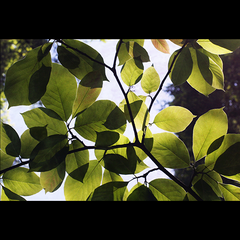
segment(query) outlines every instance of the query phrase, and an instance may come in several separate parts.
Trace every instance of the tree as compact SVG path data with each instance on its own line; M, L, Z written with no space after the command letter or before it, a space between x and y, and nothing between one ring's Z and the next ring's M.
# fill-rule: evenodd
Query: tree
M167 74L161 81L153 65L144 71L144 62L150 62L150 57L144 47L144 39L120 39L116 47L116 51L112 66L105 64L103 58L97 51L81 41L64 39L54 39L30 51L25 58L12 65L7 72L4 91L10 106L29 105L41 100L44 106L21 113L28 128L20 137L10 125L1 122L1 156L0 175L2 175L2 200L24 200L23 196L32 195L44 189L48 192L57 191L67 173L64 190L66 200L200 200L240 200L240 189L236 186L222 183L222 176L239 181L240 168L239 153L240 134L227 134L228 126L228 118L223 108L214 108L198 117L193 129L193 142L192 149L194 158L190 159L189 151L184 142L174 134L185 130L196 117L192 112L182 106L171 106L164 109L155 116L153 123L149 122L152 107L168 76L176 86L187 82L200 93L207 96L217 89L224 90L223 67L219 54L228 54L240 46L240 40L191 39L170 40L182 47L170 56ZM118 105L108 100L97 100L103 85L103 81L108 81L105 73L106 69L113 74L123 95L123 101ZM193 169L193 175L190 184L185 184L169 172L167 168L180 169L189 167ZM170 179L155 179L150 182L146 181L148 174L154 171L163 171ZM164 39L154 39L153 44L159 51L168 52L168 45ZM50 50L54 42L58 44L57 48L59 64L51 62ZM131 142L124 134L126 127L130 122L136 139ZM137 96L130 88L140 81L145 96ZM135 175L149 167L143 162L148 156L156 166L143 174ZM127 186L133 179L144 178L145 184L137 183L128 193ZM152 123L168 132L155 134L151 132ZM89 149L94 149L96 160L89 160ZM131 181L124 181L120 175L132 175ZM121 68L121 80L117 73L117 59ZM19 157L20 163L11 166L15 157ZM146 96L151 98L149 106L145 103ZM123 83L130 87L126 92L123 87ZM86 139L94 143L87 146ZM40 178L34 172L41 172ZM76 78L82 81L77 84Z

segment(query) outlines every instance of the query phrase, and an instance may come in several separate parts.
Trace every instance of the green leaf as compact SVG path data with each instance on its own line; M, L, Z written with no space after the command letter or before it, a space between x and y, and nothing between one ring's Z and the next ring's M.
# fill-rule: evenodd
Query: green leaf
M126 43L126 47L128 52L129 52L129 55L133 58L137 58L141 60L141 62L148 62L150 61L149 58L147 51L140 45L136 42L132 41L130 41Z
M144 39L123 39L123 43L122 43L118 53L119 65L119 66L124 64L127 61L132 58L133 55L130 55L129 50L127 50L127 43L131 41L131 42L135 42L139 44L142 47L144 44ZM117 49L119 45L119 44L119 41L116 47Z
M46 127L47 125L43 127L34 127L29 129L30 133L31 136L38 141L40 141L46 138L47 136L47 131Z
M62 44L57 50L58 52L58 58L62 65L67 68L70 72L80 80L90 72L95 71L100 71L102 76L103 80L107 80L105 73L105 67L102 65L93 61L84 55L85 54L98 61L102 63L104 63L103 59L99 53L94 49L88 45L82 42L77 40L67 39L63 39L64 42L70 46L74 48L79 50L81 53L78 52L69 48Z
M5 200L14 201L27 201L24 198L18 195L7 188L3 186L2 185L3 192L2 191L1 201L7 201ZM3 193L4 193L5 196L3 196ZM6 198L4 197L6 196Z
M93 193L90 196L88 200L93 201L122 201L128 182L119 182L113 181L115 182L109 182L95 189Z
M21 147L21 142L17 133L10 125L6 124L1 122L0 125L1 136L0 137L0 147L3 152L9 155L16 157L18 157L20 153Z
M96 146L110 146L117 142L118 141L120 137L119 133L111 131L105 131L97 133Z
M205 165L206 165L208 169L212 170L214 167L215 163L220 156L230 147L235 144L235 143L240 142L240 134L227 134L223 136L222 135L223 139L222 142L218 149L208 154L205 159ZM209 152L209 150L212 145L211 145L208 150ZM214 144L215 140L214 142L211 144ZM232 176L231 177L232 179Z
M25 122L28 127L28 128L37 127L46 127L48 135L48 136L57 134L61 134L63 135L67 133L67 128L65 124L59 115L52 110L50 109L39 107L41 108L36 108L21 114L23 117Z
M195 116L187 109L183 107L177 106L171 106L164 109L157 114L155 118L153 123L154 123L160 128L167 131L174 132L180 132L185 130L186 128L192 121Z
M69 172L69 176L73 177L72 178L81 182L83 182L85 176L87 172L89 167L89 163L86 164L81 166L70 173Z
M240 188L232 185L226 184L219 184L219 186L223 194L225 201L239 201L240 199Z
M183 84L188 79L191 74L193 67L193 62L190 51L188 47L185 47L181 52L177 58L177 59L174 64L172 70L169 75L169 76L171 80L174 84L176 86ZM180 50L176 50L172 55L169 60L168 67L168 69L171 65L175 56L178 52Z
M165 39L151 39L152 43L156 49L164 53L168 53L169 55L170 51L169 46Z
M126 126L126 120L124 115L122 111L118 108L114 102L107 100L99 100L94 103L81 114L77 116L74 129L83 137L91 141L95 142L97 138L97 133L110 130L123 134L125 130Z
M201 179L194 184L194 188L200 197L205 201L220 201L220 200L216 194L210 186L202 179Z
M67 136L65 135L53 135L48 137L43 140L35 147L31 153L30 157L30 161L29 165L30 171L37 171L41 172L48 171L56 167L62 162L64 161L70 147L66 146L67 142Z
M41 99L41 100L45 107L50 109L56 112L62 119L62 120L67 121L71 114L71 110L72 108L73 102L76 96L76 91L77 85L75 77L71 74L70 74L68 70L59 64L53 63L51 76L48 84L46 92L42 98Z
M151 152L153 155L163 167L172 168L185 168L189 166L190 160L189 154L187 149L184 143L178 138L174 135L174 134L165 132L163 133L153 134L153 139L154 139L152 151Z
M115 182L113 181L118 182L123 181L122 177L119 175L113 172L109 171L106 169L104 169L104 171L102 183L103 184L110 182Z
M30 158L30 155L32 151L36 146L39 142L39 141L32 137L32 135L30 133L30 129L25 130L21 136L21 150L20 154L22 158ZM46 127L41 127L44 128Z
M11 167L15 159L15 157L8 155L1 150L0 151L0 171L9 167Z
M193 131L193 151L196 162L205 156L206 156L208 149L212 143L214 141L218 138L226 134L227 133L228 125L228 121L227 116L223 110L222 108L218 109L213 109L209 111L201 116L199 118L195 124Z
M199 39L197 40L198 44L208 51L215 54L225 54L230 53L235 50L240 46L240 40L238 39Z
M28 170L30 169L19 167L6 172L3 176L3 182L6 188L19 195L27 196L35 194L42 190L42 187L40 183L40 178L34 173L29 173Z
M82 201L88 200L87 199L91 192L99 186L101 182L102 176L102 168L100 164L95 160L93 160L89 162L89 166L86 174L83 180L83 183L72 178L72 177L68 176L65 182L64 189L64 191L65 199L71 201L77 200Z
M127 153L128 157L126 158L120 155L116 154L108 154L103 157L104 163L104 167L108 170L115 173L120 174L134 174L136 169L137 159L138 159L135 153L135 151L133 147L128 147L127 149Z
M131 110L133 115L134 121L137 129L139 129L143 130L148 124L150 119L150 115L147 107L143 100L134 93L130 91L127 96L129 101ZM131 121L127 105L125 100L124 100L120 103L119 107L124 113L128 121L131 122ZM145 123L144 125L143 127L143 123Z
M17 62L10 67L6 73L5 92L6 97L9 103L9 108L13 106L24 105L30 105L38 101L44 95L50 77L51 71L51 57L49 52L53 43L47 43L44 45L34 49L27 54L25 58Z
M184 197L185 197L186 193L183 188L173 181L169 179L155 179L149 183L149 188L157 199L159 201L183 201Z
M238 143L235 143L231 146L223 153L220 155L216 161L214 168L214 170L221 174L228 176L235 175L239 173L240 173L240 142L236 142Z
M190 48L189 49L191 54L192 62L193 60L193 65L191 74L187 80L188 83L195 89L202 94L206 96L207 96L213 92L214 90L215 92L215 88L210 85L205 79L200 70L201 67L202 70L204 66L201 65L201 61L200 63L200 68L199 66L197 55L197 51L199 54L199 50L193 49L192 47ZM212 82L213 84L213 80L209 82ZM202 56L201 53L200 55ZM216 71L217 72L220 70ZM202 71L203 73L203 70Z
M144 68L142 63L140 59L139 61L139 58L133 58L129 60L123 65L123 66L121 70L121 77L124 83L128 86L132 86L139 82L141 80L143 72L143 68Z
M141 82L141 86L145 93L149 94L153 92L157 91L160 84L160 78L157 72L153 66L152 66L148 68L143 74Z
M60 163L57 167L52 169L52 170L44 172L41 172L40 178L40 182L42 186L45 190L45 194L48 192L53 192L57 190L61 185L65 176L65 162Z
M157 201L157 200L153 194L150 189L145 186L141 184L139 184L138 183L137 188L135 188L132 192L131 190L127 199L127 201Z
M77 94L77 95L74 101L72 111L73 118L79 113L80 113L93 104L99 95L101 91L103 82L101 73L99 71L95 71L87 74L81 81L78 87Z
M66 165L66 170L68 174L69 174L75 170L76 169L88 163L89 163L89 151L87 150L83 150L85 151L80 151L69 154L66 157L66 161L65 159ZM82 148L84 147L83 144L76 140L74 140L69 146L69 151Z

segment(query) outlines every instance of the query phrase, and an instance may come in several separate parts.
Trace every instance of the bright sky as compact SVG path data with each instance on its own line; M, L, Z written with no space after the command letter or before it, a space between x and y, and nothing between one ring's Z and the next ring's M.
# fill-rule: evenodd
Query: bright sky
M155 49L150 40L145 40L144 47L147 51L149 55L151 63L144 63L144 71L153 64L160 77L161 81L163 79L167 71L168 61L172 53L180 47L176 45L169 41L168 42L170 49L170 54L165 54ZM123 100L123 96L120 90L112 73L106 68L106 74L110 82L105 81L100 95L97 100L103 99L107 99L112 101L116 103L117 105ZM86 43L95 49L101 54L103 58L105 63L112 66L118 40L107 40L106 43L99 40L91 40L93 41L86 40L85 43ZM10 124L13 126L20 136L27 128L20 113L22 113L31 109L31 106L19 106L17 107L10 107L9 112ZM40 191L39 193L28 197L23 197L29 200L65 200L64 195L64 182L61 187L57 191L53 193L47 193L46 195L44 190ZM165 100L172 100L167 94L162 91L159 95L151 111L150 116L150 124L161 107L161 103ZM153 179L166 177L166 175L158 171L154 171L148 175L147 181L151 181ZM141 88L140 82L134 86L132 90L138 95L146 95ZM132 127L129 123L124 135L128 137L131 140L133 140L133 134ZM163 131L154 125L150 129L152 133L158 133ZM156 167L154 163L153 164L151 160L147 159L143 161L150 167ZM90 150L90 160L94 160L95 158L94 152ZM137 183L134 179L128 186L129 189ZM124 175L123 180L128 181L133 178L132 176L128 177ZM164 86L165 87L171 83L170 79L168 78ZM121 67L118 67L118 75L120 78L120 71ZM122 82L125 90L127 91L128 87ZM144 179L140 177L139 182L143 183ZM139 175L141 175L149 170L148 168ZM87 142L88 145L92 145L92 142ZM149 101L146 101L147 106ZM171 170L172 174L174 172Z

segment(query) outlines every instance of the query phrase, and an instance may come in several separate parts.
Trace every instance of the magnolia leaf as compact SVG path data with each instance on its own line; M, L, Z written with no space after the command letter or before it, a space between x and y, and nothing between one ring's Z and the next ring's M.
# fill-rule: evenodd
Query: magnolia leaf
M149 94L158 90L160 83L160 78L157 72L153 66L151 66L144 72L141 81L141 86L145 93Z
M157 201L156 197L153 194L150 189L143 185L139 183L138 183L135 188L132 189L129 194L127 198L127 201Z
M155 179L149 183L149 188L157 199L159 201L183 201L184 197L185 197L186 193L183 188L173 181L169 179Z
M74 129L82 136L87 139L95 142L97 138L97 133L110 130L123 134L125 130L126 126L126 120L123 112L118 108L114 102L107 100L99 100L94 103L81 114L77 116Z
M52 135L59 134L65 135L67 133L67 129L66 125L60 116L52 110L47 108L39 107L41 108L36 108L28 111L21 114L23 116L25 123L28 127L28 128L32 128L37 126L40 127L46 127L48 135L48 136Z
M1 201L27 201L24 198L13 192L7 188L3 186L2 185L2 190Z
M161 133L153 134L153 147L151 152L153 155L157 160L163 167L172 168L185 168L189 166L190 160L189 154L187 149L184 143L177 137L174 134L165 132Z
M35 173L31 173L27 171L30 169L19 167L6 172L3 176L3 182L6 188L19 195L27 196L35 194L42 190L42 187L40 183L40 179Z
M180 132L185 130L186 128L192 121L195 116L187 109L179 106L172 106L168 107L159 112L156 116L153 123L154 123L160 128L167 131L174 132Z
M67 39L63 39L64 42L70 46L78 50L79 50L79 52L72 49L68 47L63 44L62 45L58 47L57 52L58 50L58 58L62 65L67 68L70 72L80 80L90 72L95 71L100 71L100 72L102 76L103 80L107 80L105 73L105 68L104 66L93 61L89 58L86 56L88 56L102 63L104 63L103 59L99 53L94 49L88 45L82 42L77 40Z
M193 131L193 150L194 156L196 161L200 160L202 157L206 156L208 149L212 143L214 141L218 138L226 134L227 133L228 125L228 121L227 116L223 110L222 108L218 109L213 109L209 111L201 116L199 118L195 124Z
M65 182L64 188L64 192L65 198L68 201L75 201L73 200L83 201L87 200L87 199L91 192L99 186L101 182L102 176L102 168L98 161L94 160L93 160L89 162L89 166L87 171L82 182L75 179L70 176L68 176Z
M178 56L173 66L172 70L169 75L169 76L171 80L174 84L176 86L183 84L186 80L187 81L192 72L193 66L193 62L190 51L188 47L185 47ZM169 59L168 68L170 68L174 58L180 50L176 50Z
M17 133L10 125L6 124L1 122L0 125L1 136L0 137L0 147L3 152L11 156L18 157L20 153L21 147L21 142Z
M73 118L79 113L80 113L93 104L99 95L101 91L103 82L101 73L99 71L95 71L87 74L81 81L78 87L77 94L77 95L74 101L72 111Z
M128 86L132 86L139 82L141 80L143 72L143 68L144 68L142 63L140 59L139 61L139 58L133 58L129 60L123 65L123 66L121 70L121 77L124 83Z
M239 201L240 199L240 189L239 187L228 184L224 184L220 183L219 185L221 192L222 190L223 196L225 201Z
M50 109L54 111L61 117L63 121L67 121L71 114L72 105L76 95L76 91L77 85L75 78L68 70L61 65L54 63L53 62L51 76L48 84L46 92L42 98L41 99L41 100L45 107Z
M9 108L13 106L24 105L30 105L38 101L44 95L50 77L51 71L51 65L52 65L50 53L49 52L53 43L46 43L45 45L37 47L29 52L24 59L21 60L12 65L8 70L6 74L5 90L5 94L7 99L9 103ZM48 47L42 47L46 45Z

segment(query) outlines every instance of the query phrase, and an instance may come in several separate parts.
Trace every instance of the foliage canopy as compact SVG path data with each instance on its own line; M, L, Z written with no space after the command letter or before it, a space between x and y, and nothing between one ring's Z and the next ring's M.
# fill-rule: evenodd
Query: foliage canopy
M196 90L206 96L217 90L224 90L223 64L219 54L229 54L240 46L240 40L208 39L169 39L181 47L170 56L168 71L162 81L153 65L144 71L144 62L149 62L151 57L144 48L144 39L120 39L116 47L116 51L112 66L106 65L101 55L94 49L80 40L54 39L26 53L26 57L12 65L7 71L4 91L10 106L29 105L41 100L44 106L23 113L22 116L28 128L20 137L9 124L1 122L0 161L0 173L2 181L2 200L25 200L23 196L33 195L45 188L45 192L55 192L61 185L66 175L64 190L66 200L125 200L129 201L146 200L170 200L174 201L191 200L240 200L240 188L221 182L223 176L240 182L240 134L228 134L228 118L223 108L213 109L200 116L195 115L186 108L178 106L171 106L164 109L155 116L154 121L150 124L150 115L153 104L161 90L167 77L177 86L187 82ZM109 100L97 100L103 86L103 81L108 81L105 73L106 69L112 72L123 95L123 99L119 106ZM198 121L194 124L192 149L195 159L191 162L186 144L174 134L185 130L195 117ZM191 167L194 171L190 184L186 185L170 173L166 168L180 169ZM164 39L153 39L152 43L160 52L169 53L169 47ZM147 182L147 175L153 171L163 171L170 179L157 179ZM52 63L50 52L53 42L57 43L58 58L61 64ZM144 161L148 156L157 166L139 176L134 175L148 168ZM145 96L137 96L130 88L141 81ZM126 126L131 123L135 138L132 143L124 134ZM127 186L133 180L141 177L145 179L145 184L137 183L129 192ZM153 123L166 132L154 134L150 131ZM94 149L96 159L89 160L89 149ZM123 181L120 175L131 175L131 181ZM16 156L21 160L19 164L12 165ZM121 67L121 80L116 71L116 67ZM146 96L151 98L149 106L145 103ZM123 83L129 87L128 91L124 91ZM85 139L94 143L86 146ZM40 177L34 172L41 172ZM76 78L82 81L78 84Z

